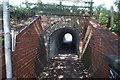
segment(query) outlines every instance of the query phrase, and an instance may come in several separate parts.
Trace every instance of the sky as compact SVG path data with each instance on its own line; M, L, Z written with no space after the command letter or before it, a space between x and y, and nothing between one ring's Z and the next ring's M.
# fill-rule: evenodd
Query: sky
M94 6L100 5L101 4L105 4L105 7L108 9L110 9L110 5L111 7L116 0L93 0L94 4ZM17 5L22 4L20 3L27 1L25 0L9 0L10 4ZM59 0L40 0L44 3L59 3ZM63 1L63 4L69 5L67 4L71 5L69 4L73 5L72 4L76 5L75 3L71 2L69 1L71 0L67 0L65 1L67 2ZM37 2L39 0L27 0L30 2ZM82 0L85 1L92 1L90 0ZM0 0L1 2L3 1L1 0ZM76 4L78 5L80 5L80 4ZM120 0L118 0L118 1L119 1Z

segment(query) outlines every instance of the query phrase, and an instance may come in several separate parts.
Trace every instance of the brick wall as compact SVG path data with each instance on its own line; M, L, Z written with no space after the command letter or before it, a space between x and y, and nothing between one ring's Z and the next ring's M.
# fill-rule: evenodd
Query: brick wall
M35 73L35 63L37 58L38 52L39 47L40 47L39 43L41 43L40 40L40 35L42 32L43 31L40 23L40 17L36 17L38 18L35 18L31 24L30 24L24 29L16 36L16 49L12 54L13 71L13 76L17 77L18 78L33 78L33 77ZM0 63L2 59L2 67L0 64L0 79L3 78L5 78L5 66L4 57L4 53L0 54ZM2 72L2 76L1 74Z
M43 31L40 24L40 18L37 18L20 33L18 34L16 40L17 38L16 46L16 50L12 53L13 65L13 75L18 78L33 78L33 75L35 71L34 72L35 68L35 63L37 56L37 54L39 46L39 39L40 35L42 32Z
M119 54L118 51L119 50L118 47L119 49L118 44L118 36L110 31L104 28L95 21L95 19L90 19L89 18L88 23L91 23L88 25L91 25L92 33L92 35L89 46L92 48L90 48L91 58L91 63L90 65L91 71L94 76L92 77L103 78L107 78L108 76L108 65L105 61L104 58L106 54Z

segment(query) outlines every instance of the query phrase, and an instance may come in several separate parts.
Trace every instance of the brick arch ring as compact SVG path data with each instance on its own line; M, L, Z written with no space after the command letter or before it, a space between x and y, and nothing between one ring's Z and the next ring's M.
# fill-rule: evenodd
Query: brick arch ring
M65 33L69 33L72 34L73 38L73 42L75 45L76 54L79 54L80 50L79 52L79 43L82 38L81 36L81 32L80 31L82 30L80 30L76 27L77 26L69 22L57 22L57 23L49 27L44 33L44 39L46 43L46 47L48 51L47 50L48 57L47 58L49 59L55 56L56 54L57 56L58 50L58 46L59 48L61 44L60 44L62 40L61 38L63 38L63 36Z

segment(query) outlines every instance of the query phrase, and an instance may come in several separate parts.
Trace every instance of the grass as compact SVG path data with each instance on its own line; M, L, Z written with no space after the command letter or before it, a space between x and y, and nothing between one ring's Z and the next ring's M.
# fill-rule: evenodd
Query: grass
M0 42L1 44L4 39L2 38L0 38Z

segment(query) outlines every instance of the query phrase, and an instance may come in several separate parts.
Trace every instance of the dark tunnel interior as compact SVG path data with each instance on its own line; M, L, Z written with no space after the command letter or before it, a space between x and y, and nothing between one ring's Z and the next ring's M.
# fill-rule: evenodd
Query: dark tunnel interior
M70 28L61 28L63 29L59 29L52 33L51 37L50 35L49 44L49 56L50 58L58 54L77 54L78 51L76 50L79 50L79 41L77 32ZM65 35L67 35L68 36L69 34L69 40L65 40Z

